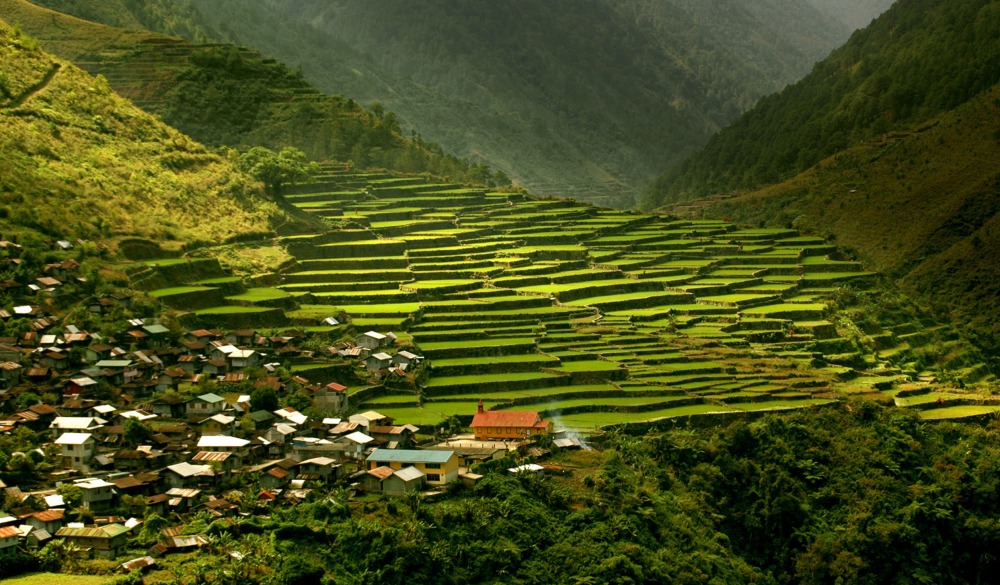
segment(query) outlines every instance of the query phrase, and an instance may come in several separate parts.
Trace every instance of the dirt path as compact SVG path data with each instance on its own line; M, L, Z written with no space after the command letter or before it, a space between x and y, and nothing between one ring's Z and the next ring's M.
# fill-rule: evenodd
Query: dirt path
M33 97L46 88L61 68L60 63L53 63L51 68L46 73L41 80L31 86L23 93L12 100L11 104L2 109L14 109L19 107L24 104L27 100Z

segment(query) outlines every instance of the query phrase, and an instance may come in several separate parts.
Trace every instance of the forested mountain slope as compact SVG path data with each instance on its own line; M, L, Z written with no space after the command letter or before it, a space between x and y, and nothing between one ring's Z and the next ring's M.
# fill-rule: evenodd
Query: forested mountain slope
M251 46L296 66L324 91L340 93L367 105L377 101L398 114L405 127L413 127L455 154L487 162L539 194L584 196L623 204L665 167L680 160L763 95L797 79L850 34L847 24L813 6L790 0L752 2L687 0L455 2L356 1L306 2L225 0L195 1L164 8L164 2L137 3L120 0L116 18L122 25L135 18L147 26L187 35L206 35ZM40 0L48 5L94 16L101 12L84 0ZM177 14L191 8L186 21Z
M54 58L39 49L37 41L0 20L0 231L6 239L30 234L53 239L98 239L112 245L123 238L138 237L154 240L172 249L196 242L216 242L270 232L289 220L274 202L267 200L256 181L238 171L234 164L164 124L114 93L104 78L93 78L69 63Z
M224 44L193 43L141 30L123 30L56 13L21 0L1 0L0 9L9 19L40 40L42 46L95 74L102 74L116 91L146 110L160 116L165 122L209 146L228 146L244 149L261 145L277 150L289 145L301 149L312 159L350 161L359 166L375 166L409 172L429 172L462 180L493 182L494 178L489 169L462 161L414 135L403 137L395 116L378 108L371 112L347 97L324 95L303 79L301 74L252 50ZM136 24L119 15L130 13L104 4L96 13L132 26ZM172 4L142 3L144 19L155 8Z
M1000 4L987 0L902 0L813 69L805 79L777 94L763 99L749 112L710 140L706 147L661 177L649 191L643 205L650 208L668 202L676 202L712 193L752 188L788 178L838 151L896 129L904 128L955 108L1000 80Z

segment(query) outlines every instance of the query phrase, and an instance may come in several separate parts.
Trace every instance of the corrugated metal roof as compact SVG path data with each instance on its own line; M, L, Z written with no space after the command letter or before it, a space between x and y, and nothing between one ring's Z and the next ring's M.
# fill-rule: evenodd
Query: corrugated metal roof
M445 463L455 455L454 451L390 449L376 448L367 459L367 461L382 462L419 463Z
M392 474L404 481L412 481L419 480L427 475L415 467L411 466L397 471Z
M57 537L74 537L97 538L113 538L128 533L128 528L119 524L109 524L98 527L64 527L59 529L56 534Z

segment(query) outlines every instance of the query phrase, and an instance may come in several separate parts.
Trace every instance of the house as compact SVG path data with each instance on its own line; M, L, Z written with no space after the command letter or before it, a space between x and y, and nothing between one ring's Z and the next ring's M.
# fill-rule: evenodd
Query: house
M387 368L392 364L392 356L383 352L379 352L371 355L366 359L365 364L367 371L376 371Z
M394 426L372 425L368 429L368 434L379 442L384 442L388 448L406 448L411 444L413 435L420 429L412 425Z
M383 494L401 496L411 493L418 492L423 489L427 475L414 466L411 466L395 471L382 482L382 488Z
M73 485L77 486L81 489L82 497L80 506L94 511L98 511L112 507L116 493L114 484L99 478L87 478L74 481Z
M209 416L223 411L226 405L225 399L217 394L211 393L207 393L191 399L186 402L186 412L188 416Z
M199 483L212 481L214 478L214 469L209 465L205 464L197 465L185 462L168 466L163 472L162 476L166 485L170 487L182 487Z
M285 445L286 443L290 443L299 432L299 429L295 426L283 423L279 423L266 430L263 436L267 441L281 445Z
M52 509L33 513L25 519L25 523L36 529L44 530L52 534L56 533L64 524L65 520L65 511L61 509Z
M9 387L16 386L19 382L22 369L21 365L12 361L5 361L0 364L0 386Z
M241 461L239 455L231 452L205 451L200 451L192 457L192 462L197 465L209 465L214 468L216 476L223 474L228 474L241 467Z
M426 483L433 485L447 485L458 478L459 466L458 458L454 451L391 449L376 448L369 456L366 461L366 466L368 470L384 465L389 467L396 471L411 466L426 474Z
M454 450L459 459L460 468L470 469L477 464L492 460L500 459L508 454L508 449L501 447L482 447L460 446L453 447L449 446L436 446L430 448L437 450Z
M243 329L237 330L231 332L225 336L226 340L235 345L243 345L243 346L252 344L256 336L256 332L251 329Z
M237 370L258 365L261 361L261 354L252 349L238 349L228 354L226 357L230 369Z
M392 363L398 365L415 365L424 358L405 350L401 350L392 356Z
M90 556L99 558L112 559L124 552L129 529L120 524L115 523L97 527L64 527L59 529L55 535L82 550L89 552Z
M235 429L236 418L232 416L219 413L202 421L199 424L202 435L231 435Z
M300 426L305 425L308 420L308 417L291 407L287 407L283 409L275 410L274 413L278 417L283 419L288 424L298 425Z
M11 549L17 546L22 532L15 526L5 526L0 528L0 551Z
M247 415L252 422L255 430L260 430L268 428L277 417L271 412L263 410L252 411Z
M291 474L287 471L279 466L273 466L260 474L258 477L258 482L263 489L270 490L285 487L291 480Z
M360 485L362 490L368 493L381 493L384 480L395 472L389 466L381 466L365 471L360 480Z
M339 474L340 466L336 464L336 460L326 457L315 457L300 462L297 468L296 479L301 480L304 486L312 482L326 483L336 479Z
M375 411L368 411L361 413L349 416L349 421L360 425L366 430L373 425L389 425L392 423L392 419Z
M105 420L94 417L55 417L49 427L53 432L53 438L56 439L62 434L71 432L76 433L95 433L106 424Z
M386 335L373 331L369 331L364 333L356 338L356 346L374 351L388 344L389 339Z
M359 460L363 458L363 454L367 448L371 445L374 440L371 436L357 431L343 436L335 440L334 443L343 446L344 456Z
M168 390L172 390L177 391L180 383L191 376L193 372L189 372L184 368L180 366L176 366L165 369L157 377L157 381L156 392L164 392Z
M187 488L171 488L165 494L168 498L168 506L175 511L180 512L192 509L200 503L203 497L201 489Z
M336 382L332 382L317 390L313 395L313 406L319 410L326 412L346 412L349 408L349 403L347 387Z
M144 325L140 328L147 336L147 344L151 347L162 347L168 343L172 334L168 328L159 324L154 324L152 325Z
M225 435L203 435L199 440L197 445L200 450L234 453L240 457L245 459L249 454L249 440Z
M63 467L84 471L88 471L96 452L96 441L93 434L87 433L66 432L59 436L54 443L60 447L60 453L63 459Z
M484 411L482 401L479 401L478 410L470 426L477 440L522 440L537 436L545 436L552 432L552 422L543 420L537 412L525 411Z
M177 418L183 416L186 409L185 400L178 394L168 392L152 402L152 412L158 415L173 418Z

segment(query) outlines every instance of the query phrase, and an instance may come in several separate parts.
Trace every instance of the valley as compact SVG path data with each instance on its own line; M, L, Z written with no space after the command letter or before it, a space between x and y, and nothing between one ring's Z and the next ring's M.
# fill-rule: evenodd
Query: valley
M463 3L129 0L0 0L0 574L19 583L182 584L415 584L988 583L997 572L1000 541L1000 382L996 379L998 94L995 61L1000 13L990 0L762 0L660 0Z

